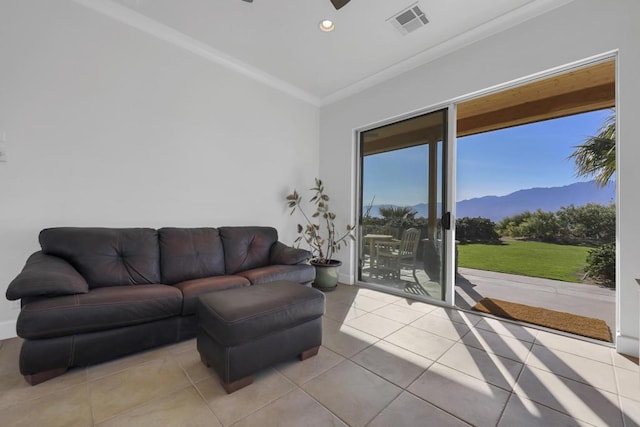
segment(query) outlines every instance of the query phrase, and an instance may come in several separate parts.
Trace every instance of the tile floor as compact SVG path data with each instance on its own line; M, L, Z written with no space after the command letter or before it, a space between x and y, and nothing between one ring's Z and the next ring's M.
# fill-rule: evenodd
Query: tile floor
M34 387L29 387L18 373L19 338L0 342L0 425L7 426L361 426L640 426L640 371L637 362L621 356L611 348L471 314L420 303L361 288L343 285L327 295L323 345L318 355L301 363L295 359L261 372L253 385L227 396L213 371L202 366L193 340L87 368L73 370L60 377Z

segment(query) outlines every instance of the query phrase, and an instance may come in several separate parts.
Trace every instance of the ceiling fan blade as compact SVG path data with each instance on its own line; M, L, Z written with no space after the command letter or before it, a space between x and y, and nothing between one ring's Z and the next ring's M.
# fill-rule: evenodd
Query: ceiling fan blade
M337 10L338 10L347 4L351 0L331 0L331 2L335 8Z

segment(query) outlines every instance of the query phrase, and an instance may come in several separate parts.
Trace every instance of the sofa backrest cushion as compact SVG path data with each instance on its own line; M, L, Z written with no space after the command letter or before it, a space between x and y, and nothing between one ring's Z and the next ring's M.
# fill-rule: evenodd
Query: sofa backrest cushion
M224 275L225 271L223 245L217 228L160 228L158 232L160 251L160 266L163 283L170 284L207 277Z
M62 258L69 262L87 281L90 288L124 285L151 284L161 283L157 231L149 228L86 228L63 227L45 229L41 231L39 238L42 249L45 254L54 255Z
M276 229L272 227L220 227L219 230L224 250L225 270L227 274L235 274L235 273L269 265L270 253L271 247L277 242L278 238Z

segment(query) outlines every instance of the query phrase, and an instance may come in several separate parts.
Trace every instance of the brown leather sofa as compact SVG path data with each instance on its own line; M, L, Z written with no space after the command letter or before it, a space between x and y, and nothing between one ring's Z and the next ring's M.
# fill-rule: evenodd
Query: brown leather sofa
M278 241L277 231L270 227L222 227L218 228L122 228L52 228L41 231L39 239L42 250L31 255L22 271L8 286L6 297L10 300L21 299L21 310L17 322L17 334L24 339L20 356L20 370L30 384L34 385L63 373L69 368L99 363L146 349L191 338L196 334L195 314L198 296L208 292L284 280L309 285L315 278L315 269L306 263L310 252L289 247Z

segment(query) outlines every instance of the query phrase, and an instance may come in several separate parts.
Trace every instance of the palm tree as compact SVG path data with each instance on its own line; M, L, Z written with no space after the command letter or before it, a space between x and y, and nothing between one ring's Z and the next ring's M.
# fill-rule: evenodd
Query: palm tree
M396 206L384 206L379 208L379 212L384 218L388 220L399 219L413 219L417 213L412 207L408 206L402 206L404 207Z
M594 176L596 183L603 187L607 185L616 170L616 147L615 138L616 128L615 113L613 110L611 115L606 119L597 136L589 136L583 144L575 147L576 149L573 154L568 157L575 159L576 172L576 176Z

